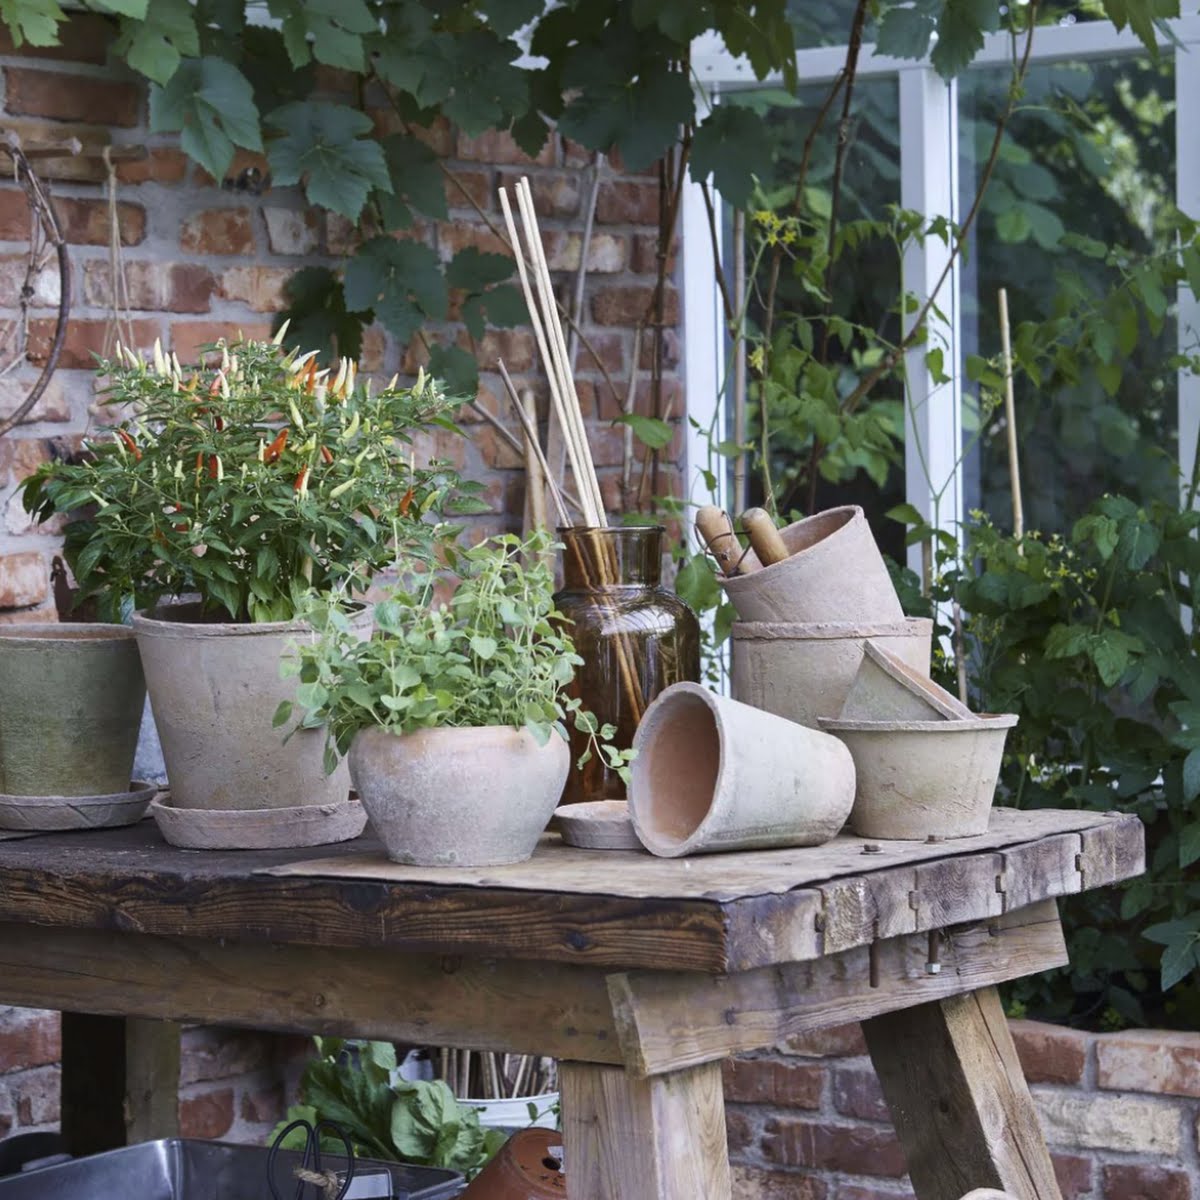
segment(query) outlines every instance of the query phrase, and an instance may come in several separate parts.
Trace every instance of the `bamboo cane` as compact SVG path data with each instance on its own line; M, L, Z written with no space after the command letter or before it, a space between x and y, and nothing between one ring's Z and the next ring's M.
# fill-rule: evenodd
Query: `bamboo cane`
M1013 369L1008 307L1006 289L1000 288L999 293L999 312L1005 386L1005 411L1014 535L1018 542L1023 538L1024 523L1016 426Z

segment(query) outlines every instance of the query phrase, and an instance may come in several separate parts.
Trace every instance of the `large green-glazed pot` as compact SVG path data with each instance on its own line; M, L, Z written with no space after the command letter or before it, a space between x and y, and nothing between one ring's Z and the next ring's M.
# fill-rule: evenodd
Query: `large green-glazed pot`
M145 684L134 632L121 624L45 624L0 626L0 794L36 796L98 796L126 792L130 784L145 695Z

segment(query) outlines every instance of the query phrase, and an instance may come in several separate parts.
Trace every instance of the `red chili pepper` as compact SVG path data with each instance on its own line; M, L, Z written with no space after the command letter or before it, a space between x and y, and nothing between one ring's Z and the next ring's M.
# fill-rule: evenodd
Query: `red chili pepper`
M209 396L216 396L221 391L221 378L218 374L213 380L209 388Z
M225 423L222 417L219 414L215 416L215 427L218 432L223 432L225 427Z
M301 490L309 473L309 467L305 465L295 479L293 486L293 491L298 492Z
M118 435L136 461L142 460L142 453L131 435L126 430L118 430Z
M198 452L196 456L195 469L196 474L200 473L203 467L203 461L204 457L202 452Z
M286 426L279 433L269 446L265 449L263 457L263 462L268 464L277 460L280 456L286 446L289 431Z
M217 456L210 456L208 464L208 474L210 479L216 479L218 474Z
M410 486L401 500L399 506L399 512L401 516L407 517L414 495L414 489Z
M315 382L318 371L318 364L316 356L310 362L307 370L304 382L303 389L307 394L312 394L315 388Z
M327 446L321 446L321 456L323 461L328 465L334 463L334 456Z

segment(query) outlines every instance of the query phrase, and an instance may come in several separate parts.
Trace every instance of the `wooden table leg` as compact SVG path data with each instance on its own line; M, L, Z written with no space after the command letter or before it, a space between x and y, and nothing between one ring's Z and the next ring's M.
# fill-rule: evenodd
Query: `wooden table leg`
M64 1012L62 1016L62 1132L68 1151L76 1156L98 1153L135 1142L178 1136L179 1026L171 1022Z
M985 989L876 1017L863 1023L867 1044L905 1152L914 1189L920 1200L956 1200L977 1188L997 1188L1020 1200L1062 1200L1053 1168L996 988Z
M564 1138L564 1158L568 1200L729 1200L731 1187L720 1061L648 1078L637 1078L616 1067L562 1061L559 1066Z

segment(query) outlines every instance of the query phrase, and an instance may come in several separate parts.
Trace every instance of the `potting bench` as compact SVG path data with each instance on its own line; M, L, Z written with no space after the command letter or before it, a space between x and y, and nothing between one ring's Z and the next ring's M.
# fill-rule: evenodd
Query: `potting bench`
M861 1020L921 1200L955 1200L976 1186L998 1187L1023 1200L1057 1200L1059 1191L994 985L1063 964L1067 960L1054 898L1131 877L1142 871L1142 826L1124 815L996 811L988 836L955 842L869 844L848 836L816 849L674 860L546 846L524 867L433 872L390 866L370 843L285 853L188 853L167 848L151 827L0 842L0 1003L63 1009L63 1124L72 1150L86 1152L174 1132L179 1020L546 1054L559 1058L569 1196L574 1200L719 1200L730 1192L720 1060L825 1026Z

